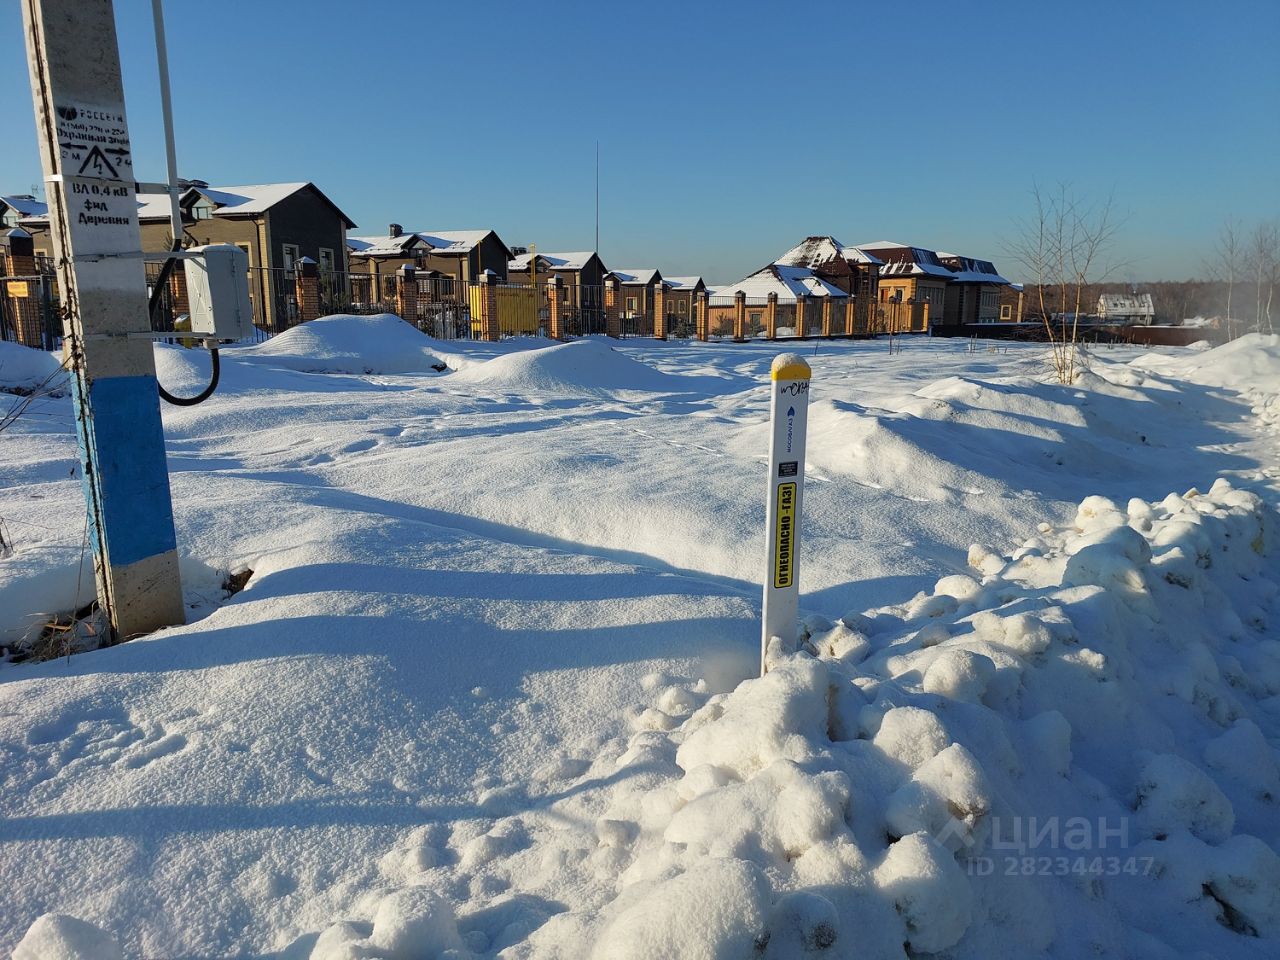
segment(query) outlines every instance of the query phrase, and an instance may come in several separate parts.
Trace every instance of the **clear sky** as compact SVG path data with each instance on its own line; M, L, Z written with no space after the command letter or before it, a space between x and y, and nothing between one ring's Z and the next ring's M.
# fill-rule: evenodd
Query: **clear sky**
M600 146L601 252L607 264L729 282L768 262L807 235L829 233L848 243L888 239L991 258L1020 280L1003 251L1015 218L1027 214L1031 184L1069 182L1080 195L1113 196L1127 217L1119 254L1133 263L1119 279L1178 279L1197 274L1225 216L1252 221L1280 216L1280 0L1127 0L1052 2L756 2L536 3L167 0L181 175L220 184L313 180L368 233L384 233L391 220L417 230L492 227L507 241L548 251L590 249L594 238L596 141ZM17 1L0 4L1 193L27 192L41 178ZM116 0L136 168L146 179L163 179L164 163L149 1Z

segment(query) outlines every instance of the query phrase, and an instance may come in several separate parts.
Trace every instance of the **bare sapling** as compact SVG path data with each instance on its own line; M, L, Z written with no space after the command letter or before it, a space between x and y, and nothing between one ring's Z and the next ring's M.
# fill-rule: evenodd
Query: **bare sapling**
M1035 284L1038 303L1050 346L1050 360L1056 380L1064 385L1074 382L1080 365L1079 340L1079 323L1087 288L1119 268L1120 264L1105 261L1116 239L1120 225L1115 215L1113 197L1099 205L1093 205L1075 195L1065 184L1048 194L1037 186L1032 189L1033 213L1028 219L1018 221L1013 239L1006 246L1007 251ZM1057 311L1053 310L1051 300L1056 295Z

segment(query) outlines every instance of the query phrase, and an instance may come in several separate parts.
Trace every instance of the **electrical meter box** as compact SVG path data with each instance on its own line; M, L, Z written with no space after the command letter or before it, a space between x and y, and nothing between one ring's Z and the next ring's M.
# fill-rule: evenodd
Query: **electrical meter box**
M231 244L216 244L188 249L184 265L189 304L190 330L194 334L222 341L233 341L253 336L254 329L248 282L248 254L243 250Z

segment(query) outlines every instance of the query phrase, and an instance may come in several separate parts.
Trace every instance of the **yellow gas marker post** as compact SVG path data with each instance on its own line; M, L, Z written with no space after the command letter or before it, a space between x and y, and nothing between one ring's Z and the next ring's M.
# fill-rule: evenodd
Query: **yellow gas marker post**
M771 367L769 477L766 513L767 545L762 620L761 674L766 673L770 643L776 637L785 651L793 650L797 639L799 583L798 570L798 550L803 489L806 430L811 368L799 355L783 354L775 358Z

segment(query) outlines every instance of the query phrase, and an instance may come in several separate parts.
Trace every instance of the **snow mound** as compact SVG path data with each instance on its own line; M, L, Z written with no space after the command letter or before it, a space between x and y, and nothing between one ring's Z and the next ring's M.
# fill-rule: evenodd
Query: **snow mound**
M934 595L950 601L930 608L923 599L845 617L837 627L817 616L804 622L804 650L774 659L767 674L709 699L677 727L637 732L618 766L654 769L640 794L618 793L600 823L633 824L625 839L607 847L621 875L618 899L606 906L592 957L745 956L751 937L762 956L893 957L949 951L948 956L1074 956L1083 931L1100 922L1120 955L1273 957L1280 946L1280 864L1275 823L1280 644L1271 618L1280 589L1274 578L1272 515L1257 496L1219 479L1210 490L1121 505L1097 496L1082 501L1072 524L1049 528L1011 555L977 544L972 574L940 579ZM842 659L831 637L843 633L861 636L870 649ZM570 930L567 917L555 917L542 932Z
M310 954L310 960L351 960L358 957L378 958L382 960L417 960L422 957L452 956L445 951L459 950L462 946L452 906L437 894L423 887L409 887L388 895L381 900L371 924L344 921L331 925L318 938Z
M384 374L439 374L435 367L444 365L431 350L433 342L410 324L391 314L367 316L335 315L300 324L258 345L236 351L234 356L243 361L268 363L273 366L311 373Z
M758 934L763 928L764 912L768 902L768 882L751 864L738 860L711 859L679 876L632 893L631 902L608 924L591 954L592 960L667 960L678 957L688 960L735 960L750 955Z
M0 341L0 392L27 394L43 385L53 392L64 392L67 388L67 374L61 370L60 359L57 354L27 347L8 341Z
M44 914L35 921L13 952L11 960L122 960L123 954L115 939L109 934L86 922L70 916L58 914Z
M704 389L706 381L713 378L682 376L667 374L611 348L596 338L586 338L572 342L499 356L452 375L450 382L472 384L510 394L549 394L575 396L612 395L628 392L672 394Z
M1148 354L1132 362L1133 366L1208 386L1236 391L1253 403L1253 412L1264 422L1280 427L1280 335L1255 334L1246 335L1211 350L1178 355Z
M1172 355L1164 354L1148 354L1133 361L1132 366L1177 374L1186 379L1209 386L1245 388L1261 383L1280 384L1280 335L1268 335L1252 333L1212 349Z
M877 407L840 399L815 399L810 408L809 461L811 468L852 476L867 486L891 491L916 502L953 500L962 495L1000 495L1023 488L1061 499L1076 497L1081 478L1092 484L1106 483L1160 461L1166 449L1185 446L1163 417L1135 418L1134 409L1153 408L1145 379L1126 366L1102 367L1102 372L1082 375L1081 382L1068 387L1019 376L987 380L951 377L936 381L907 396L889 397Z

